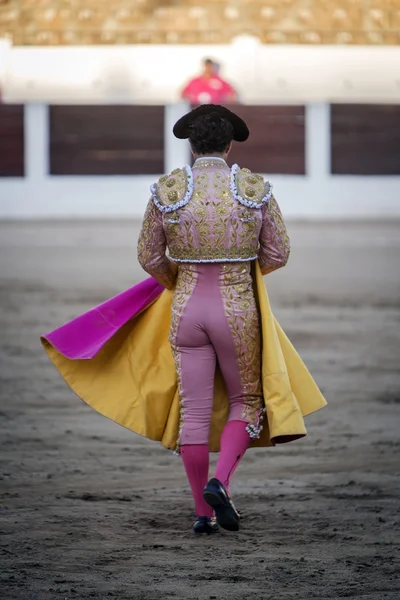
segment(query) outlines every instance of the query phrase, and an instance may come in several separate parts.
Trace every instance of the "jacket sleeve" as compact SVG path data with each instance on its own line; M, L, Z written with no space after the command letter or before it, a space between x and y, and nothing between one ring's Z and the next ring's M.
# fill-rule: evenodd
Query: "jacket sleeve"
M162 214L156 207L152 198L151 198L147 206L138 241L138 260L143 269L158 281L162 285L169 290L174 287L178 270L178 266L167 258L166 253L167 244L163 225Z
M280 209L278 204L273 195L267 204L262 208L263 216L262 227L260 233L258 259L263 276L286 265L290 252L290 242Z

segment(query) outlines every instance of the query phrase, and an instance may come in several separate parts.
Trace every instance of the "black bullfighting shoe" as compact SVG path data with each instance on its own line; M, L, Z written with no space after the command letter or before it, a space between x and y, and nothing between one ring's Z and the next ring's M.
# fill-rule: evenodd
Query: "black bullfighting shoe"
M201 516L196 518L193 528L195 534L200 534L205 533L209 535L219 532L219 528L215 517L209 518L211 517Z
M230 531L239 531L239 526L240 516L235 507L224 485L217 478L212 478L205 487L203 494L205 500L214 510L216 517L217 523L223 528Z

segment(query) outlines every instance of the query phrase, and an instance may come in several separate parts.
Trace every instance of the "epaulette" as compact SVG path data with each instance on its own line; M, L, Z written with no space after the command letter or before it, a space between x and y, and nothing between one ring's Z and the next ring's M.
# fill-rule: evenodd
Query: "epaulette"
M232 166L230 186L233 197L242 204L249 208L260 208L268 202L272 196L272 184L264 179L260 174L253 174L250 170L245 168L242 169L236 164Z
M178 168L174 170L168 175L163 175L156 183L151 186L151 191L154 202L161 212L172 212L186 205L192 197L193 191L193 177L190 165L185 165L183 169Z

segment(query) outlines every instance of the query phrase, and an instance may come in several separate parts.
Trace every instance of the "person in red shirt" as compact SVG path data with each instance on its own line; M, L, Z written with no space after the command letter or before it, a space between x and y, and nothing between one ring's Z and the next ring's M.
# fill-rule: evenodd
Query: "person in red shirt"
M225 104L237 102L237 94L234 88L226 81L219 76L219 65L210 59L204 59L204 69L202 75L191 79L181 92L181 97L194 105L205 104Z

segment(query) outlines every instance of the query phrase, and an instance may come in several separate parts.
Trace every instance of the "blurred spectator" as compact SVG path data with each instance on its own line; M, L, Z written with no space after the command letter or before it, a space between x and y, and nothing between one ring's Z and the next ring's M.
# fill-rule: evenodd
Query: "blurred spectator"
M201 75L190 80L181 93L181 97L191 103L196 105L201 104L228 104L237 102L237 94L234 88L226 81L219 76L220 65L209 59L204 59L204 69Z

